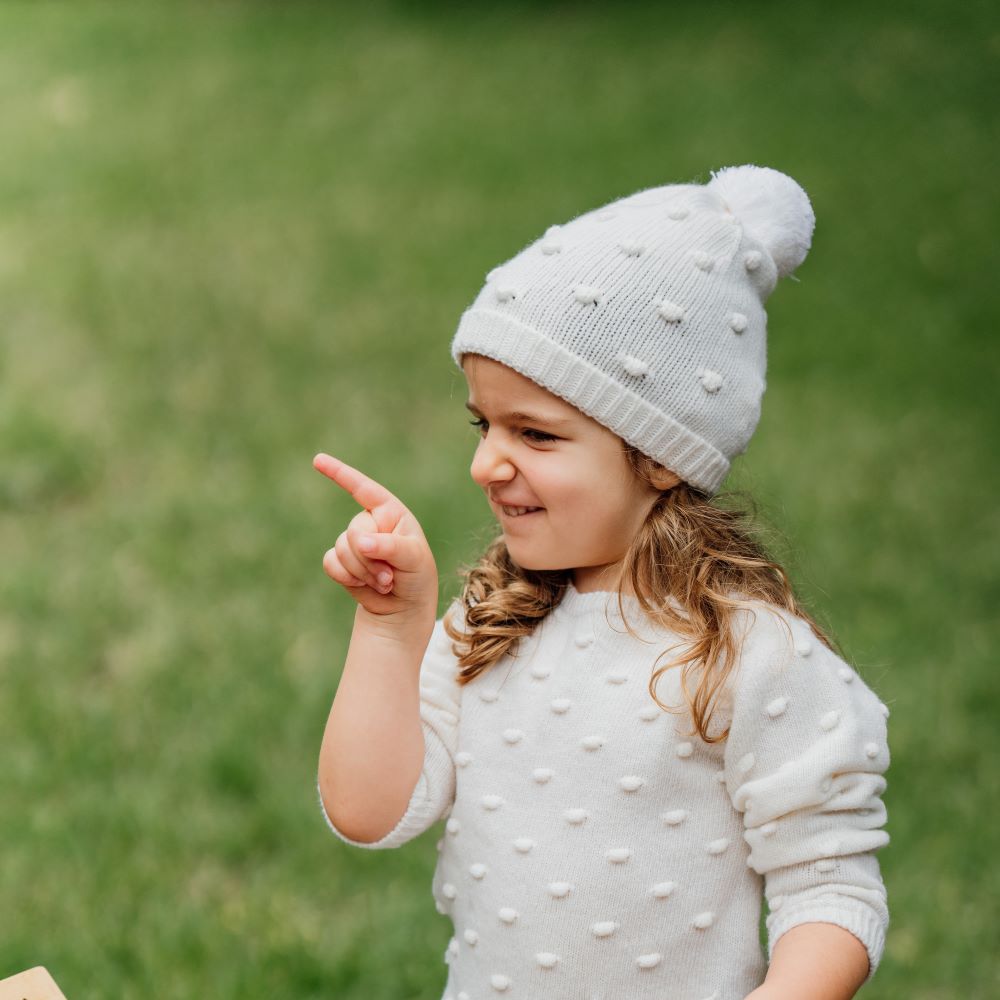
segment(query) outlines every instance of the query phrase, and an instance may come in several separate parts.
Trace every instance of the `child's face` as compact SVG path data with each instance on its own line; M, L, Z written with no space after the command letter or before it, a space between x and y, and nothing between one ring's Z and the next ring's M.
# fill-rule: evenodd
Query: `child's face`
M500 362L470 353L462 361L469 388L468 408L481 420L480 438L471 467L472 478L484 490L502 527L509 554L516 565L533 570L572 569L574 584L580 591L615 588L621 560L659 493L635 476L628 463L619 437L563 400ZM505 504L517 507L539 507L538 511L518 516L503 509ZM679 480L672 477L657 485L667 489ZM519 412L530 415L531 419L515 416Z

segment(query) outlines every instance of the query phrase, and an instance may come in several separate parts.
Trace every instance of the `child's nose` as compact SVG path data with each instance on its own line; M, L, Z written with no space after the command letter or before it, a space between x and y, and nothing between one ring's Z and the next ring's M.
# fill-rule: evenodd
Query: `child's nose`
M489 483L510 480L516 474L516 470L510 459L499 444L487 438L482 438L478 445L472 461L470 472L475 483L485 489Z

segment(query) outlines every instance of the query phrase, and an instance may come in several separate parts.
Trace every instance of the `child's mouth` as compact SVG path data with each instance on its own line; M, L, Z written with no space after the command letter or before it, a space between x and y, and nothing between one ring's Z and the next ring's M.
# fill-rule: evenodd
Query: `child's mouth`
M523 517L543 510L543 508L537 507L515 507L501 506L501 510L503 514L509 517Z

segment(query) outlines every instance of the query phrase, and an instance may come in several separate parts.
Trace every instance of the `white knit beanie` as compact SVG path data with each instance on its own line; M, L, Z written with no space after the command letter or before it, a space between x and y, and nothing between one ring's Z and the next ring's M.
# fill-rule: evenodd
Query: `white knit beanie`
M503 363L567 401L694 486L710 494L718 491L733 457L744 452L759 419L766 369L766 300L780 277L792 273L809 251L815 220L808 196L794 180L773 169L748 165L719 170L707 185L670 185L646 189L547 229L544 235L488 274L484 287L462 316L451 345L451 355L460 367L464 353L477 353Z

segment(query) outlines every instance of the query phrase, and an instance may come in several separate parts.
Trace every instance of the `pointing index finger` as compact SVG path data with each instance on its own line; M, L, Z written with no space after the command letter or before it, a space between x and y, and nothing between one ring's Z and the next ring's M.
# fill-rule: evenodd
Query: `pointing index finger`
M358 470L335 458L324 453L319 453L314 457L313 464L316 469L336 483L347 492L362 506L373 514L380 530L391 531L405 507L398 499L384 487ZM379 516L383 511L393 515L389 521L383 516Z

